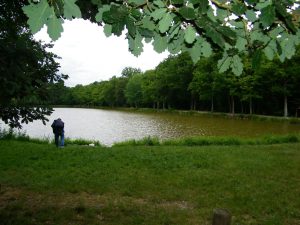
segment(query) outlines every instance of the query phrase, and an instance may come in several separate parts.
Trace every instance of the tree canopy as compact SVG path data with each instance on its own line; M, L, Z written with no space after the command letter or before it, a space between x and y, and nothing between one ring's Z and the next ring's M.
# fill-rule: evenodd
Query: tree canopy
M155 50L160 53L166 50L173 54L188 51L195 63L202 57L209 57L215 51L222 51L223 57L217 61L220 73L230 69L236 75L242 74L243 68L243 55L247 54L252 60L253 67L258 67L263 53L271 60L278 55L281 61L291 58L295 52L295 48L300 42L299 22L300 16L299 0L176 0L78 0L28 0L29 4L23 7L23 11L28 17L28 23L32 32L36 33L46 24L50 36L53 40L57 40L63 31L63 23L65 19L69 20L82 17L103 25L106 36L115 35L119 36L125 31L129 46L129 50L136 56L140 55L143 50L143 41L152 43Z
M54 60L59 57L48 51L47 48L51 48L52 44L43 44L34 40L31 33L28 28L25 15L23 13L22 8L26 3L26 1L14 0L0 1L0 24L1 26L0 35L0 118L12 127L21 127L21 123L27 123L39 119L44 122L47 120L46 116L53 112L51 108L43 106L38 106L48 98L48 83L60 81L68 77L58 73L59 64ZM36 104L34 107L33 102Z

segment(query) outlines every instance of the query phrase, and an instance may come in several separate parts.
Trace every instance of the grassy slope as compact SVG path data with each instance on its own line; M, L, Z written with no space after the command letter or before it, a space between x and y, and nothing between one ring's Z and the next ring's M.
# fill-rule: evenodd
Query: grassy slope
M130 146L107 148L95 148L72 146L62 149L58 149L51 145L12 141L0 141L0 218L1 224L151 224L211 224L211 213L214 208L228 208L233 215L233 224L284 224L293 225L300 224L300 144L259 145L187 147L179 146L156 146L152 147L138 146Z

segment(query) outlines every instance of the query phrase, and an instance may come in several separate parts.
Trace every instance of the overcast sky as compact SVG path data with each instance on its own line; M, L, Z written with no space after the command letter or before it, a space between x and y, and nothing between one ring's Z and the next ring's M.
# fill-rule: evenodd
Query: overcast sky
M107 38L104 34L102 28L88 21L81 19L76 19L72 21L65 21L64 26L64 31L60 39L54 42L54 46L51 51L63 58L59 60L61 67L61 72L69 75L69 79L64 83L68 86L74 86L78 84L82 84L85 85L97 81L107 80L115 75L120 76L123 69L128 66L141 69L143 71L155 68L161 61L167 57L167 52L160 54L155 52L151 44L144 44L144 52L138 57L133 56L128 50L128 43L124 36L119 37L113 36ZM46 42L50 42L50 39L46 31L46 27L35 35L36 40L41 40Z

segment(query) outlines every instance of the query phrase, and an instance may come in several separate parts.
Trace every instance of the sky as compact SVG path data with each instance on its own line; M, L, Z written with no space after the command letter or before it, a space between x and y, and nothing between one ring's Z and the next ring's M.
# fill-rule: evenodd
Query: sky
M78 84L86 85L98 81L108 80L114 76L120 76L122 71L126 67L140 68L143 72L150 69L154 69L160 62L168 56L167 52L159 54L154 51L151 44L144 44L144 52L137 58L128 51L128 43L124 35L118 37L113 35L107 38L103 32L103 28L86 20L80 19L75 19L71 21L66 20L64 23L64 31L61 37L57 41L53 42L54 46L50 51L63 58L57 61L61 64L60 72L69 75L69 79L65 81L65 85L71 87L75 86ZM41 40L48 43L52 40L48 36L45 26L41 31L34 35L35 40Z

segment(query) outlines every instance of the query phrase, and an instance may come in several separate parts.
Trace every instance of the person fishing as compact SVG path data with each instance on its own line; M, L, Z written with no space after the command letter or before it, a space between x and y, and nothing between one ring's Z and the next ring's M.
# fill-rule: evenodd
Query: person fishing
M55 136L55 143L57 147L64 147L64 122L60 119L62 118L57 118L59 119L54 120L51 126L53 130L53 132Z

